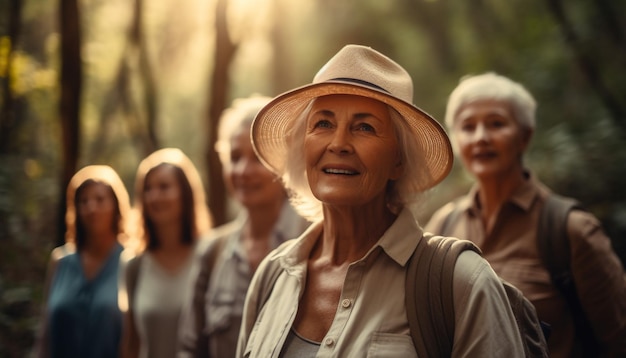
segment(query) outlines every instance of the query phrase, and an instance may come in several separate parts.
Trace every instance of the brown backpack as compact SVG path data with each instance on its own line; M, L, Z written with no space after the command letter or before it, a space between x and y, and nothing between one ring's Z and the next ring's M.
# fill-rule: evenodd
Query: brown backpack
M408 264L406 279L406 308L413 341L419 357L451 357L454 334L454 301L452 291L454 266L459 255L466 250L470 250L480 254L480 251L472 242L449 237L435 236L429 233L425 233ZM501 279L502 284L507 296L521 335L526 357L548 357L547 346L542 328L534 307L516 287Z

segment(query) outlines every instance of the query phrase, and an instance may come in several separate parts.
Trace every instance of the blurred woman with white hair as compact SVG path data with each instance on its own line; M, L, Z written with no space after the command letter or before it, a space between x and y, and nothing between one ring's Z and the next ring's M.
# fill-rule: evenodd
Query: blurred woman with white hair
M433 215L425 230L438 234L458 237L472 241L480 247L484 256L500 276L520 289L534 305L540 319L551 326L547 341L551 357L608 356L626 356L626 275L619 259L612 249L610 240L603 231L599 222L592 214L575 206L571 200L559 197L537 179L525 165L523 160L535 129L536 102L530 93L520 84L494 72L464 78L451 94L447 105L446 120L454 148L467 172L476 179L476 183L467 195L444 206ZM561 234L550 231L545 235L539 221L548 222L561 211L564 217L552 220L552 227L563 226ZM557 237L566 236L563 247L559 247ZM555 263L564 261L565 270Z
M289 203L286 190L276 175L263 166L253 149L250 138L251 123L259 110L271 99L257 94L249 97L236 99L230 107L226 109L220 119L218 141L215 145L223 167L224 180L236 207L240 210L236 219L211 231L208 248L203 253L193 295L185 311L181 324L178 357L234 357L240 327L245 296L252 277L262 259L272 250L287 240L299 236L308 225L307 221L297 214Z

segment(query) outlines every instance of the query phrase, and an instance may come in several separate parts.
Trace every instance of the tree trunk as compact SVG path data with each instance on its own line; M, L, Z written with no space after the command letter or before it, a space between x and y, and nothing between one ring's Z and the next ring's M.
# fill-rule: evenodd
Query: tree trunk
M65 196L67 186L71 178L77 169L79 146L80 122L79 117L82 80L80 51L81 45L79 9L77 0L61 0L59 15L61 46L60 97L60 117L62 132L62 165L59 216L59 229L57 239L57 244L64 243L65 223L64 219L66 207Z
M583 44L575 30L575 26L571 23L566 14L561 0L547 0L548 9L558 25L564 37L566 43L572 51L575 59L596 93L608 111L614 122L618 126L626 133L626 111L622 106L617 98L610 90L604 81L601 73L600 66L596 61L594 54Z
M100 126L104 126L117 115L116 111L120 106L125 118L123 122L127 127L133 145L137 147L141 157L145 157L158 148L159 144L156 127L157 119L157 92L143 31L143 0L135 0L131 25L128 34L128 38L121 56L117 72L112 87L103 99L102 115L103 119ZM135 76L139 76L139 81L142 85L143 92L136 96L131 89ZM98 148L106 143L106 137L100 136L93 147Z
M146 41L143 29L143 0L135 0L135 5L133 23L133 27L131 33L131 39L136 51L143 90L143 99L145 107L146 119L147 140L144 144L144 156L148 155L159 147L156 127L157 123L157 109L158 97L156 83L153 73Z
M451 21L447 15L449 13L448 9L449 3L444 1L432 2L434 1L420 1L414 2L410 0L402 3L405 5L403 11L411 15L416 19L415 24L428 34L428 40L435 56L437 56L438 61L445 70L449 71L453 71L459 66L450 44L454 42L451 40L452 36L450 32L450 23ZM446 19L446 21L440 21L440 19Z
M230 40L227 23L227 0L217 0L215 16L216 36L215 61L212 75L207 122L207 135L208 141L205 151L205 157L209 180L208 187L209 207L213 216L213 225L221 225L227 221L226 204L226 192L222 174L222 166L214 147L217 140L217 129L220 116L227 104L229 89L229 68L238 47Z

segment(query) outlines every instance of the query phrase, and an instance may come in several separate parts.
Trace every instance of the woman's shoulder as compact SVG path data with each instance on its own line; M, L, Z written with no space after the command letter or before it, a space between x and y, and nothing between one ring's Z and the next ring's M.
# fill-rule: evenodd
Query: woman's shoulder
M590 240L594 237L602 236L606 236L603 230L602 224L600 220L582 204L576 198L559 195L550 190L543 198L545 204L543 215L547 215L552 220L560 219L560 215L566 215L566 225L564 228L567 232L567 236L573 245L580 241Z
M434 211L427 223L424 227L424 231L431 232L436 234L440 234L444 223L454 210L457 210L458 206L458 201L463 198L458 198L445 204L438 209Z
M72 243L66 243L66 244L56 247L51 251L50 257L50 261L53 262L58 262L65 257L76 253L76 248L74 244Z
M594 232L598 230L602 230L602 225L598 218L593 214L586 210L575 209L570 212L567 221L567 229L570 236L578 235L589 236Z
M583 260L578 266L581 267L590 267L590 262L597 262L596 268L601 265L608 267L612 267L616 271L623 271L622 258L619 257L613 246L613 241L606 233L599 219L594 215L588 211L575 209L569 213L566 227L568 240L571 247L572 257L571 259L577 262Z
M243 221L239 219L234 220L229 222L213 228L205 235L202 239L206 241L209 241L226 237L232 236L238 232L242 230L243 225Z
M477 280L483 279L499 281L499 278L488 262L477 252L470 250L466 250L458 256L454 270L454 280L456 281L463 282L469 285L474 285Z
M75 250L68 251L66 245L62 245L53 249L50 254L48 262L47 271L47 280L51 281L53 277L58 275L59 271L64 271L61 267L67 267L69 261L71 261L71 257L77 255Z
M242 224L238 219L213 228L209 232L198 239L195 250L195 257L202 259L208 255L212 255L211 252L222 249L227 241L236 239L242 228Z

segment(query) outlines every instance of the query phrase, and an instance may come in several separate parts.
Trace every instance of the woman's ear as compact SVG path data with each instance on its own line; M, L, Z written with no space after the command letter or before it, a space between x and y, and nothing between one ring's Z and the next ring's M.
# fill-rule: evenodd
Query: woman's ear
M396 163L390 175L390 180L396 180L400 178L404 171L404 166L402 160L398 157Z
M522 135L521 139L522 151L525 152L528 148L531 140L534 133L534 129L532 128L527 128L522 130Z

